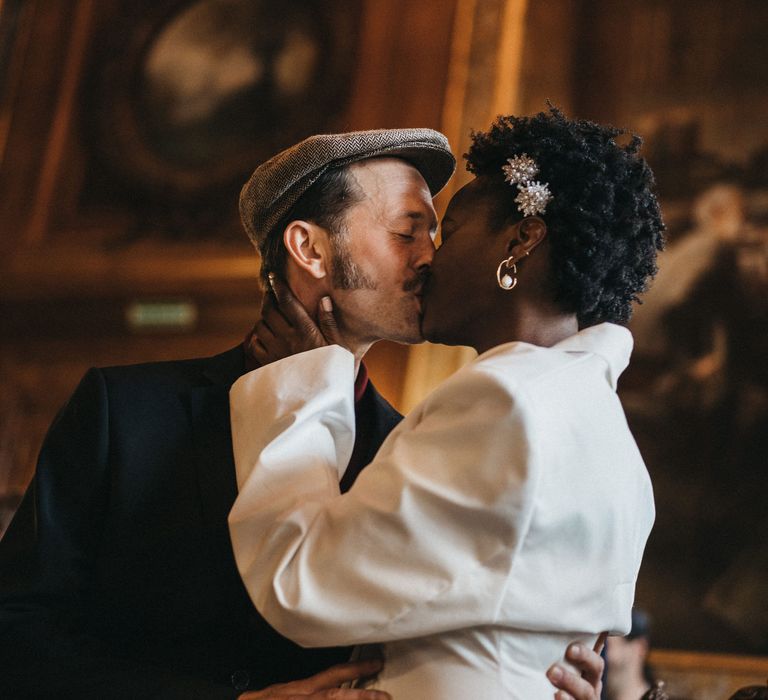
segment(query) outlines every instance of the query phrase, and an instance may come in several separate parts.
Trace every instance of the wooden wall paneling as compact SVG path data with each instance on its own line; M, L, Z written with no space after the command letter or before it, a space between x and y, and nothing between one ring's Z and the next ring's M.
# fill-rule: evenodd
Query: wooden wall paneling
M65 29L76 4L75 0L59 0L52 2L30 0L24 6L15 35L8 83L17 87L4 96L8 125L3 159L0 163L0 220L3 224L0 240L0 249L4 254L0 262L0 272L4 268L11 253L19 246L31 213L38 176L45 160L48 133L55 109L63 67L66 61L68 35Z
M22 66L27 47L29 42L31 25L30 16L34 11L35 3L19 0L0 2L0 170L1 172L11 122L12 108L21 82Z
M423 0L417 3L406 0L366 0L360 45L359 65L347 122L349 129L416 127L440 128L445 85L448 71L451 37L456 0Z
M473 129L485 129L499 115L515 112L519 101L523 51L528 9L527 0L459 0L452 36L449 76L442 116L442 129L447 135L458 158L457 173L439 197L443 209L451 196L473 177L467 172L461 155L467 151L471 143L470 134Z
M579 0L540 0L529 3L526 24L526 39L523 44L523 53L521 70L519 112L523 114L533 114L546 109L546 100L550 101L569 115L573 113L574 93L573 74L581 70L582 58L576 51L576 29L579 7Z
M45 157L34 196L34 206L30 220L24 234L23 243L24 247L38 247L49 232L49 222L55 196L61 187L61 183L69 180L62 171L67 147L72 135L76 113L76 102L90 40L94 9L93 0L80 0L75 6L70 22L70 37L58 92L54 116L46 142Z
M666 49L664 33L658 35L651 29L654 25L647 16L667 16L672 12L672 3L636 3L631 0L617 0L613 2L580 0L574 14L574 58L571 75L573 107L576 116L601 122L622 124L623 107L630 94L638 88L637 78L653 64L658 64L660 54ZM646 45L649 51L638 51ZM660 83L655 89L661 89ZM644 14L645 20L639 18Z

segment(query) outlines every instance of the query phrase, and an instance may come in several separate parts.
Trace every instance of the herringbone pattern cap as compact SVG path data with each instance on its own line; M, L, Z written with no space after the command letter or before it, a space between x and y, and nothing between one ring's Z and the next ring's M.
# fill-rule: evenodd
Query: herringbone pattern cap
M398 156L412 163L422 174L433 196L443 188L455 170L456 162L445 136L431 128L386 129L312 136L284 151L257 167L241 191L239 205L242 222L253 243L258 247L308 188L328 169L368 158L384 156Z

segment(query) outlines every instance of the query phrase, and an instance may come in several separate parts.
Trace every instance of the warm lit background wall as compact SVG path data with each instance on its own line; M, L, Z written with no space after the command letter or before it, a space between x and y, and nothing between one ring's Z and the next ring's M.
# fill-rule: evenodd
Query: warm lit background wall
M670 234L670 257L689 270L715 236L713 185L729 184L724 201L739 233L726 242L749 289L736 308L728 307L714 277L709 296L670 270L633 325L638 341L635 359L621 386L622 398L654 479L659 514L639 583L637 600L655 615L658 644L676 649L736 653L740 658L658 653L656 660L684 694L720 698L732 685L768 675L768 663L743 656L768 654L768 525L764 505L768 489L766 358L768 279L768 2L753 0L283 0L0 0L0 533L27 485L45 428L88 366L215 354L238 343L259 314L258 262L237 221L236 198L240 184L259 161L313 132L426 125L446 132L459 158L468 146L470 128L485 128L497 113L534 113L550 99L570 115L631 127L647 136L646 152L657 173ZM375 345L366 362L379 389L403 411L473 355L467 349ZM467 177L461 165L456 179L437 200L439 211ZM693 212L703 201L711 215L704 223Z

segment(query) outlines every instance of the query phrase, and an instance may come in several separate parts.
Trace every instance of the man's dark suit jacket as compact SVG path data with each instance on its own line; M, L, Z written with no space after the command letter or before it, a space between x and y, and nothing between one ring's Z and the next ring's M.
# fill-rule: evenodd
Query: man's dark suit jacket
M309 675L345 658L345 650L304 650L278 635L255 611L238 576L231 549L226 519L237 492L231 444L228 395L230 386L244 371L244 353L240 347L212 358L90 370L51 427L42 448L32 486L0 546L0 698L51 697L106 698L233 698L245 687L256 688ZM357 406L360 464L367 464L401 416L369 385Z

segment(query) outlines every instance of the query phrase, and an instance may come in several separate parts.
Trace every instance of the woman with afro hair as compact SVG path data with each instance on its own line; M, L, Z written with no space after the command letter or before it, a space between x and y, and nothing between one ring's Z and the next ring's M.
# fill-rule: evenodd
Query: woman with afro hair
M473 346L480 356L443 383L401 422L347 494L339 494L337 474L345 467L352 447L354 359L336 337L327 337L329 345L278 361L238 380L231 394L233 439L241 492L230 516L230 529L244 582L261 613L283 634L306 646L383 643L384 669L368 686L386 691L396 700L532 699L553 697L546 670L565 664L564 653L573 638L591 647L604 631L625 635L630 628L636 578L655 513L650 481L616 393L616 381L628 363L633 339L623 324L656 268L656 254L663 246L663 228L650 169L638 153L639 137L620 145L621 130L568 118L553 108L532 117L501 117L487 132L475 133L466 160L474 179L455 194L442 221L442 246L436 251L423 303L422 332L429 341ZM272 420L267 447L249 434L254 415ZM318 313L321 328L331 329L327 301Z

